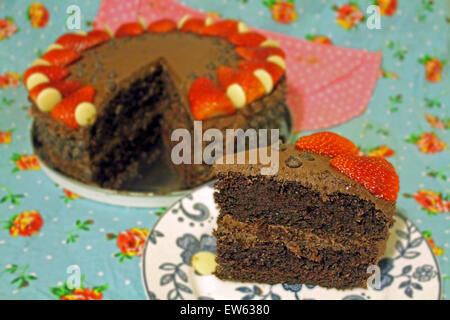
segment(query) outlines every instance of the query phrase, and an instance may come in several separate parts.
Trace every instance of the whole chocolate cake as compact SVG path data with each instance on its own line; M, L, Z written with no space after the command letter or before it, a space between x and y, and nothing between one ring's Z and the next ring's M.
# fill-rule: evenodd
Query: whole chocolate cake
M276 175L261 175L262 164L214 164L218 179L215 185L215 200L220 209L215 236L217 240L217 277L226 280L269 283L307 284L339 289L365 287L370 274L368 267L377 264L384 252L395 209L395 202L399 188L398 177L392 165L383 158L358 155L358 148L350 141L333 133L323 132L300 138L295 145L281 145L279 149L279 169ZM246 159L250 158L247 150Z
M78 180L108 188L121 189L125 181L139 175L141 162L151 163L162 153L168 153L178 141L171 141L172 130L184 128L192 132L194 120L202 120L202 129L217 128L223 131L227 128L280 128L286 133L290 125L290 117L285 98L286 87L284 53L274 42L255 32L250 31L243 23L230 20L215 21L185 17L177 23L170 20L161 20L144 27L142 23L126 23L113 34L97 30L86 33L63 34L24 74L24 82L29 92L34 118L32 134L35 153L48 165ZM191 187L209 180L213 177L212 167L206 164L181 164L172 166L183 182L182 187Z

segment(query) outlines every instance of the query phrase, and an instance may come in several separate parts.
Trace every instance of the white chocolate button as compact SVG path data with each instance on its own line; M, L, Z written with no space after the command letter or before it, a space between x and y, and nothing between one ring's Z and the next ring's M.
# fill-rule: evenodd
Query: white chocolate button
M260 81L264 88L266 93L270 93L272 91L273 87L273 81L272 77L266 70L262 69L256 69L253 73L256 78Z
M65 48L61 45L56 43L54 43L50 45L49 46L46 50L46 52L48 52L52 50L60 50Z
M92 103L88 102L82 102L76 107L75 114L75 119L77 123L81 126L87 126L91 125L96 122L97 114L96 109L94 105Z
M249 32L249 29L247 25L243 22L239 22L238 25L238 32L241 33L245 33Z
M104 31L111 37L109 38L114 38L115 35L111 28L110 29L109 25L105 24L103 27Z
M262 47L279 47L279 43L277 41L269 39L268 39L264 41L259 45Z
M141 25L144 30L146 29L146 23L145 19L141 16L139 16L137 20L140 25Z
M39 93L36 100L36 104L39 109L43 112L48 112L52 110L56 104L57 104L62 100L62 96L61 94L57 89L53 88L46 88Z
M227 87L226 94L229 99L230 99L234 106L238 109L243 108L246 104L246 96L245 92L242 87L239 84L235 83Z
M216 259L216 255L208 251L201 251L197 253L192 257L191 264L194 270L201 275L212 275L215 270L217 266L217 264L215 260Z
M51 64L50 62L44 59L39 59L41 58L37 59L32 62L32 66L50 66Z
M47 83L50 82L49 78L45 75L43 73L37 72L32 74L27 78L26 85L27 89L30 90L34 88L36 86L43 83Z
M186 15L182 17L179 21L177 25L178 29L181 29L186 21L191 17L189 16L191 15L187 14Z
M210 17L207 17L205 20L205 26L207 27L213 24L214 24L214 20Z
M281 56L277 55L272 55L267 58L267 61L275 64L279 66L283 69L286 69L286 66L285 61Z

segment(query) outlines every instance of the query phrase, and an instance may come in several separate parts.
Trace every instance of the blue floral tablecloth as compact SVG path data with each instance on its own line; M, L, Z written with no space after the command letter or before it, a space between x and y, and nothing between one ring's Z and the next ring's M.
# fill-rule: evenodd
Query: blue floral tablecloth
M57 186L42 172L32 153L29 132L31 121L26 91L20 81L20 74L60 35L66 32L67 7L75 3L81 8L82 28L89 29L100 5L100 0L51 0L38 2L26 0L2 0L0 4L0 227L0 299L51 299L66 298L145 299L140 270L142 252L146 237L165 208L134 209L110 206L89 201ZM184 4L226 17L244 20L250 25L315 41L374 51L381 50L383 54L382 72L371 101L364 114L342 125L329 129L353 139L365 154L385 156L396 166L402 184L397 205L421 230L437 257L443 278L444 295L450 291L449 270L450 204L449 175L450 171L449 140L450 115L449 46L450 1L406 0L310 1L242 0L187 0ZM366 8L377 1L382 8L381 29L369 31L359 13L366 15ZM64 285L69 276L75 273L81 274L83 289L73 290Z

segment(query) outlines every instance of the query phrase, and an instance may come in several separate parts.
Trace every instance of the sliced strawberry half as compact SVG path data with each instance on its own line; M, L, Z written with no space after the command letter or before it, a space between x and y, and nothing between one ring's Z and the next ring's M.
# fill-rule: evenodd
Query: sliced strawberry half
M247 32L245 33L238 33L231 35L228 39L230 42L238 46L249 46L254 47L258 46L267 39L266 38L265 36L259 33L255 32Z
M216 116L233 114L237 111L222 89L217 86L213 81L205 77L200 77L191 86L188 97L190 104L192 114L196 120L205 120Z
M76 50L74 51L81 52L87 50L93 47L110 39L109 35L104 31L97 30L93 30L86 35L69 33L71 34L65 34L60 37L56 40L56 43L62 45L66 49Z
M274 47L237 47L235 50L237 54L241 57L246 60L266 60L269 56L273 55L277 55L283 57L281 58L285 58L285 53L282 49Z
M44 112L48 112L52 110L61 100L75 91L80 87L80 83L76 81L72 80L63 80L58 82L48 83L43 83L38 85L31 90L30 90L29 94L31 98L34 102L38 109Z
M105 42L111 39L111 37L109 33L103 30L93 30L89 32L87 36L94 39L99 43Z
M346 138L334 133L325 131L316 133L306 136L300 137L296 142L296 148L299 150L305 150L310 151L321 154L326 156L333 157L344 154L351 155L358 155L358 148L353 142Z
M81 86L79 82L74 80L61 80L63 81L59 81L51 83L44 83L37 86L30 90L29 94L32 100L36 102L37 99L40 93L44 90L48 88L53 88L57 90L61 93L62 97L65 97L69 95L75 91Z
M48 61L51 65L56 66L63 67L79 59L80 58L80 54L76 51L72 49L54 49L47 52L43 55L42 54L41 59Z
M205 35L216 36L220 37L227 38L234 34L238 33L238 22L233 20L224 20L213 23L212 25L211 25L205 28L204 33Z
M61 67L55 66L35 66L26 70L23 77L23 82L26 84L29 76L35 73L41 73L48 77L49 81L52 82L61 80L67 77L70 73L68 70Z
M330 160L330 165L360 184L362 185L373 194L387 201L396 201L399 190L399 178L392 164L383 158L381 157L355 156L349 155L340 155Z
M242 61L239 66L241 70L248 70L254 72L255 70L262 69L268 72L272 77L273 83L275 84L280 80L284 73L284 70L276 64L265 61Z
M95 89L91 86L84 86L71 94L64 99L60 102L51 110L50 115L53 118L64 123L68 126L74 129L80 128L77 122L75 118L75 112L78 105L83 102L93 102L95 95Z
M131 23L126 23L121 25L116 31L115 33L115 37L119 38L129 36L135 36L143 34L145 30L141 24L137 22L129 22Z
M182 25L181 30L183 32L189 32L201 34L204 34L207 27L205 25L205 21L204 19L196 18L190 18Z
M231 85L235 83L239 84L243 89L246 95L246 102L247 104L252 102L265 94L265 91L264 87L261 83L255 76L252 71L239 69L238 70L225 66L221 66L218 70L218 80L221 85L225 90Z
M164 33L176 30L177 29L177 25L175 21L168 19L161 19L163 20L159 20L152 23L148 26L148 31L155 33Z

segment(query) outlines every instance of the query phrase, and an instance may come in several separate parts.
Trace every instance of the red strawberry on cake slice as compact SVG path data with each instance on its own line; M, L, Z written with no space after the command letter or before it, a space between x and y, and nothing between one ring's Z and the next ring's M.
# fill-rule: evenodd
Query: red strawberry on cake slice
M213 23L205 29L204 32L205 35L222 37L223 38L227 38L234 34L239 33L239 22L234 20L224 20Z
M235 113L236 109L223 90L219 87L211 80L205 77L197 79L191 87L188 98L190 102L192 114L196 120L203 120L222 115L229 115Z
M230 42L238 46L250 46L254 47L258 46L263 43L266 39L267 38L263 35L259 33L253 32L247 32L245 33L239 33L231 35L228 39Z
M283 50L279 48L273 47L237 47L236 49L236 53L240 56L246 60L265 60L269 57L274 55L279 56L283 58L285 58L285 54Z
M147 30L154 33L164 33L176 30L177 29L177 25L173 20L167 19L161 19L163 20L159 20L152 23L148 26Z
M234 104L236 108L241 108L247 104L252 102L266 93L263 83L250 70L240 69L237 70L226 66L223 66L218 69L218 76L219 82L226 92L227 95Z
M137 22L129 22L131 23L126 23L122 25L117 29L115 33L115 37L118 38L129 36L137 36L142 34L146 31L145 30L141 23Z
M326 156L333 157L344 154L349 155L358 155L358 148L353 142L346 138L334 133L330 132L319 132L308 136L300 137L296 142L296 148L299 150L303 150L315 152Z
M330 160L330 165L359 183L362 185L372 193L381 198L388 201L396 201L399 190L399 178L392 164L385 159L381 157L356 156L346 155L340 155Z
M207 27L204 19L195 18L191 18L189 19L183 23L180 29L183 32L189 32L201 34L204 34Z
M64 34L55 41L55 44L60 46L59 48L74 50L80 52L90 49L110 39L110 37L108 33L104 31L98 30L93 30L86 34L82 33L79 34L75 33Z
M60 81L51 83L43 83L33 88L29 93L30 97L36 104L39 109L44 112L49 112L56 105L65 97L69 95L75 91L80 87L79 81L69 80Z
M95 93L95 89L91 86L86 86L79 89L71 94L60 102L51 110L50 114L52 118L62 122L71 128L76 129L82 126L87 126L92 124L95 122L97 113L95 106L91 103L94 101Z
M63 67L79 59L80 58L80 54L76 51L72 49L54 49L47 52L43 55L42 55L40 59L45 60L51 65L61 67Z
M253 72L261 81L266 89L266 92L271 92L275 86L280 80L284 74L284 69L279 66L279 64L267 61L255 61L245 61L241 62L239 66L241 70L248 70Z
M57 81L61 80L67 77L71 73L67 70L57 66L35 66L26 70L23 77L23 81L27 89L30 90L41 83L45 83Z

